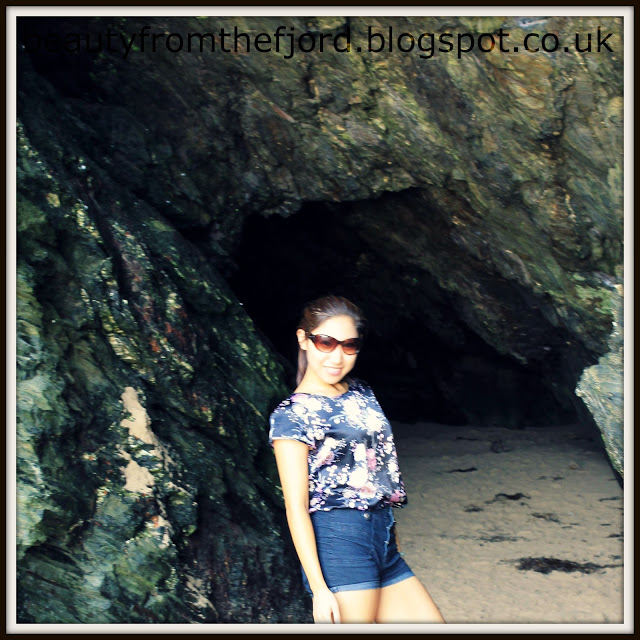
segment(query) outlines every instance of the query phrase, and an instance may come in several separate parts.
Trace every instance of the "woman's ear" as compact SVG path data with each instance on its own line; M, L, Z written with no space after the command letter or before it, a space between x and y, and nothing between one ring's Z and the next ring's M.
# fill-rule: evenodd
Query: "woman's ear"
M307 349L306 338L306 332L302 329L297 329L296 334L298 341L300 349L306 350Z

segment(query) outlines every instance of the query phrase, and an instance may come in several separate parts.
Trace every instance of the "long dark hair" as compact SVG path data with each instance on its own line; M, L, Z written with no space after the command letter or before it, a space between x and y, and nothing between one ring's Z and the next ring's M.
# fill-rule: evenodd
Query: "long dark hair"
M360 308L344 297L329 295L315 300L309 303L304 307L302 316L298 324L298 328L303 330L307 333L312 333L317 327L330 318L338 316L348 316L353 320L359 335L363 332L365 325L365 320ZM307 366L307 360L306 351L298 347L298 368L295 385L299 385L305 373Z

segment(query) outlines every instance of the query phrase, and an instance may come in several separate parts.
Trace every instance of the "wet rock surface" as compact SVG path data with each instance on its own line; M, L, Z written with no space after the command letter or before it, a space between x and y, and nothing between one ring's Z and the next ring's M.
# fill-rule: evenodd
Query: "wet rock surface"
M350 296L363 306L371 325L358 367L395 418L519 427L595 417L616 470L622 473L622 267L622 24L618 18L597 18L603 31L612 31L614 52L600 55L499 55L439 56L427 61L398 53L374 56L330 52L285 58L275 54L142 53L18 51L18 403L17 410L19 619L24 622L301 622L310 620L286 528L272 455L266 442L267 416L291 383L290 335L302 302L330 291ZM135 33L148 24L152 31L187 33L219 28L273 32L282 18L68 18L22 20L18 36L27 32ZM522 34L516 19L426 18L287 18L300 31L350 27L354 40L393 21L398 29L422 32L508 30ZM545 30L571 33L596 29L588 18L545 17ZM506 456L510 450L493 443L491 453Z

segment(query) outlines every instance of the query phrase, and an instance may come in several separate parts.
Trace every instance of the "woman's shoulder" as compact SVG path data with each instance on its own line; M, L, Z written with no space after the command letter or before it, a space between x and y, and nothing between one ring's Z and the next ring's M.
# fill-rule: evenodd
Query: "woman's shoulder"
M349 389L350 391L359 392L365 395L373 393L371 386L365 381L359 378L353 377L348 378Z
M306 413L312 408L320 408L322 398L313 394L294 391L291 395L284 399L276 406L271 415L279 415L300 414L303 409Z
M290 411L294 401L295 393L286 398L279 402L279 403L273 410L271 416L279 413L285 413L288 411Z
M373 390L369 383L359 378L354 378L349 381L351 391L360 398L360 402L373 407L381 409L377 398Z

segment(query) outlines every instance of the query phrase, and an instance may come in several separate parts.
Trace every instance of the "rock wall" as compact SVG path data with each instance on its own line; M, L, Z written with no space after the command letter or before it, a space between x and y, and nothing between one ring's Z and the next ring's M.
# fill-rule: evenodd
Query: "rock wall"
M608 341L609 351L599 359L597 364L583 370L575 393L582 398L592 415L601 432L606 451L613 466L620 475L624 477L624 380L621 373L624 369L624 324L623 291L622 285L616 285L616 295L612 296L614 320L613 329Z
M366 249L358 266L361 282L389 282L391 294L374 299L382 315L398 314L450 341L470 330L498 353L547 376L565 402L583 370L606 353L622 276L622 24L619 18L545 17L538 29L561 34L610 32L613 52L435 55L430 59L399 53L316 52L287 59L280 54L168 51L48 51L34 46L33 33L140 33L147 24L153 33L194 33L221 29L273 33L281 23L316 33L350 29L353 45L392 23L398 31L495 33L500 28L520 39L528 28L517 18L85 18L22 20L19 32L18 91L18 479L19 619L24 622L298 622L310 619L285 525L272 455L266 441L267 413L287 391L279 363L226 283L247 220L254 215L295 215L306 202L333 206ZM622 469L620 416L605 429L618 444L607 448L618 470ZM605 374L614 384L622 379L619 360ZM598 400L606 390L596 381L589 392ZM448 317L432 312L446 304Z
M120 205L115 182L112 202L81 201L34 149L20 127L18 171L18 373L17 392L19 621L38 623L215 622L288 622L304 620L308 606L302 599L282 513L281 495L265 430L270 409L286 392L279 368L261 343L244 311L213 267L148 205Z

